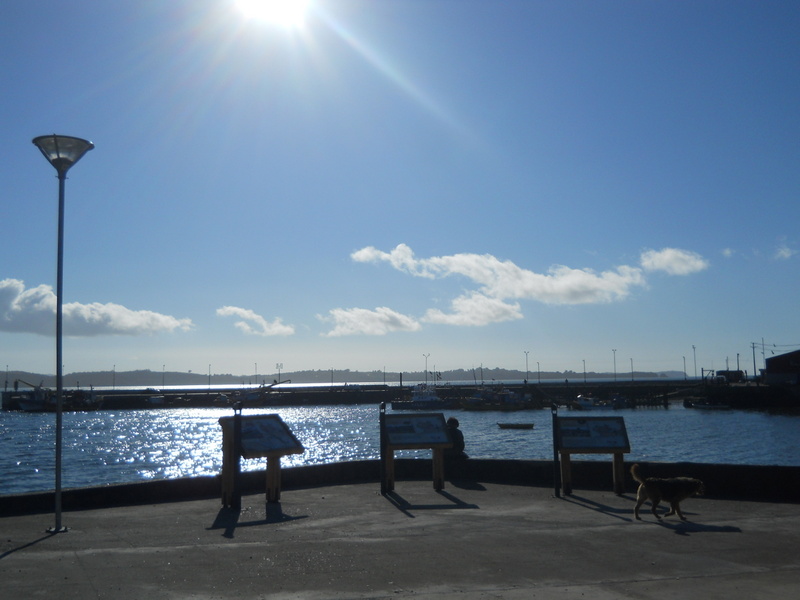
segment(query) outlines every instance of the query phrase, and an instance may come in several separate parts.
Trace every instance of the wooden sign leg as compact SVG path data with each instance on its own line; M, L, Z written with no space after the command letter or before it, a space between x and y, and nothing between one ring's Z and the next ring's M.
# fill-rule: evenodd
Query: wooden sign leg
M613 456L613 482L615 494L620 495L624 494L624 484L625 480L624 471L624 465L623 454L619 453L615 453Z
M571 461L570 454L566 453L562 453L560 463L561 467L562 490L564 495L569 495L572 493L571 478Z
M385 463L385 473L386 481L385 483L386 491L394 491L395 485L395 475L394 454L394 450L390 449L386 452Z
M441 491L444 487L444 448L433 448L433 458L432 462L433 466L433 486L436 491Z
M280 456L269 456L267 459L267 470L266 474L267 482L267 491L266 489L267 502L278 502L280 499L281 485L280 462Z

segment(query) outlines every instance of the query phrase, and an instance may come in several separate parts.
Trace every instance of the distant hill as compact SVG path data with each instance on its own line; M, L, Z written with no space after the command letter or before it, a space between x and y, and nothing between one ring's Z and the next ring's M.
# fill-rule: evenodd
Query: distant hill
M79 372L64 374L64 386L68 388L111 387L143 387L221 385L249 385L268 384L278 379L278 374L259 374L257 380L255 375L209 374L187 372L163 372L148 370L124 371ZM347 370L310 370L280 373L281 382L304 383L383 383L393 384L426 381L425 371L412 372L355 371ZM524 371L499 368L483 368L479 369L460 369L428 373L427 381L439 383L455 382L498 383L523 380L527 377ZM56 388L56 375L16 371L7 371L4 389L12 389L16 380L22 388L41 385L50 388ZM613 373L579 372L569 370L561 372L529 372L528 377L531 383L541 380L560 380L581 381L585 377L589 379L613 379ZM654 372L634 371L634 379L683 378L686 374L676 371ZM627 380L632 374L617 372L617 380Z

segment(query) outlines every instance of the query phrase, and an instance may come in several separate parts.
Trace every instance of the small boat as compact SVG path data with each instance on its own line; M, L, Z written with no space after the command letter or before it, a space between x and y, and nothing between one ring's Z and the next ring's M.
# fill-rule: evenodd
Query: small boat
M423 410L442 409L448 407L448 403L439 397L435 387L424 384L419 384L412 389L410 400L392 401L392 410Z
M498 422L497 425L502 429L522 429L526 430L533 429L535 423L504 423Z
M610 407L607 404L598 400L595 398L590 396L578 395L576 399L569 404L569 407L576 410L591 410L606 409Z
M727 404L716 403L710 402L692 402L690 406L686 407L703 410L730 410L731 406Z

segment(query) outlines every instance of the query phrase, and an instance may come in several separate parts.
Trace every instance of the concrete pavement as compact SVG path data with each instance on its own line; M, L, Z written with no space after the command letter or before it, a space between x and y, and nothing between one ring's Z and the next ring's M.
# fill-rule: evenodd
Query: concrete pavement
M217 499L64 512L63 523L70 531L50 536L45 530L55 522L52 514L0 517L0 574L4 598L147 599L278 599L405 598L594 598L674 599L679 597L716 598L790 598L800 593L800 504L692 498L682 504L688 523L671 516L660 523L645 509L642 522L633 520L634 494L576 490L572 496L556 499L551 488L476 482L448 482L444 492L436 493L429 481L398 481L394 494L381 496L378 482L284 490L281 503L266 505L263 494L244 496L241 512L222 508Z

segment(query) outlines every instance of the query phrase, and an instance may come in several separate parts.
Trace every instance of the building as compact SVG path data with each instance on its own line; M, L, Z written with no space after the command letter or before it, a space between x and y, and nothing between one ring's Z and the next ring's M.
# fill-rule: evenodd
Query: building
M765 359L766 368L763 372L764 382L773 385L800 385L800 350L772 357Z

